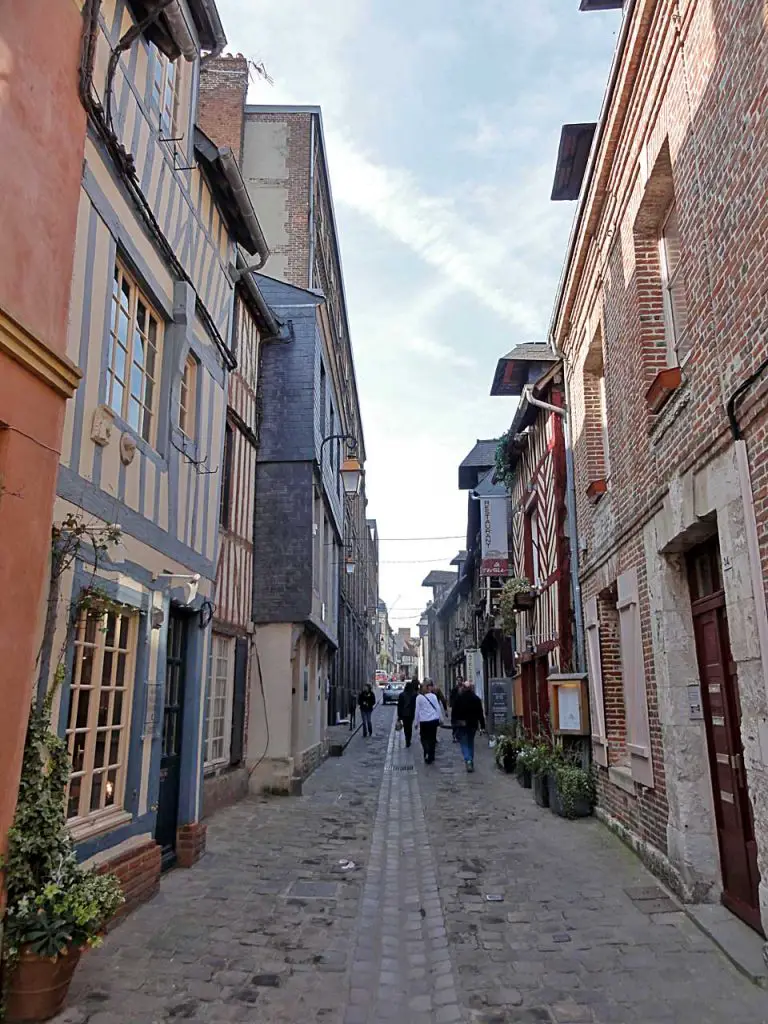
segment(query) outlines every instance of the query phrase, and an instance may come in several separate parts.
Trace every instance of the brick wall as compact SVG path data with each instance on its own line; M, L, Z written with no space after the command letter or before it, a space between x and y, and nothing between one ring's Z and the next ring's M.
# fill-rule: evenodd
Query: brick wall
M244 129L244 110L249 79L248 61L239 53L237 56L226 55L203 63L200 74L197 122L201 128L218 147L230 147L239 163L242 154Z
M556 322L555 341L565 353L573 429L578 523L583 545L581 571L584 597L598 595L630 567L638 568L649 717L655 776L653 789L639 789L635 798L617 788L601 772L600 797L609 811L661 850L666 850L666 791L642 530L658 509L670 479L708 460L730 442L725 405L728 396L768 354L768 209L765 170L768 160L768 132L757 126L768 102L766 78L753 72L768 60L764 5L732 0L692 0L679 6L675 0L638 0L633 15L637 46L623 58L630 72L615 93L607 142L599 153L595 181L579 231ZM673 196L678 210L682 251L681 270L692 354L682 370L683 385L658 414L650 412L644 395L667 358L658 241L659 224ZM585 497L596 456L589 426L595 397L583 383L588 342L600 330L604 339L611 484L609 492L596 506ZM741 414L752 467L764 578L768 580L768 429L764 392L758 385L745 401ZM602 635L608 669L605 685L612 764L622 758L621 699L614 659L615 627L606 607Z
M119 923L138 906L150 899L158 892L160 884L161 860L161 849L153 839L147 839L145 843L133 848L121 855L100 864L98 870L101 874L114 873L120 881L126 901L109 924L110 929Z
M267 236L269 247L275 257L284 257L281 261L268 263L265 269L266 274L275 274L275 266L282 266L281 279L305 289L310 285L310 183L312 114L308 112L290 112L278 109L274 111L246 110L242 169L257 213L259 209L259 190L284 190L284 236L279 239ZM269 177L260 176L254 168L254 162L258 157L262 139L256 130L258 125L285 125L286 138L282 164L279 174Z

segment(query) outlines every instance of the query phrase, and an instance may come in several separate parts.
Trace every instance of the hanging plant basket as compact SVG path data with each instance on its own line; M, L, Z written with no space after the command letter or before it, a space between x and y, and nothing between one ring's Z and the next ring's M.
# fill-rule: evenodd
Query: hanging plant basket
M532 588L525 591L518 592L514 596L514 605L516 609L529 609L534 606L537 595L536 591Z

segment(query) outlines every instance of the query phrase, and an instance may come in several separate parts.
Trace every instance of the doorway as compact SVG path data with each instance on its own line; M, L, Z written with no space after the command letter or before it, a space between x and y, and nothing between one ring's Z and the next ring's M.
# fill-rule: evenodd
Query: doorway
M172 607L170 612L167 639L166 672L162 726L162 744L160 768L160 780L155 838L162 851L162 868L166 869L175 863L181 776L181 759L183 735L183 720L189 615Z
M695 641L699 672L723 884L722 903L762 935L758 895L759 876L752 810L747 785L740 729L741 709L736 668L731 655L719 545L716 537L689 552L687 559Z

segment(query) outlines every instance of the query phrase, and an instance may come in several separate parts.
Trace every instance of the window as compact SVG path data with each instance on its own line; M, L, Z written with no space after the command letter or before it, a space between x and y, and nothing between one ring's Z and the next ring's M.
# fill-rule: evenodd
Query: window
M67 795L67 816L70 821L108 816L123 807L128 747L137 614L119 611L102 612L91 609L82 613L78 621L74 644L75 652L72 683L70 689L66 739L72 766Z
M231 498L234 434L231 426L228 422L225 427L225 433L222 474L220 505L220 526L228 529L231 525Z
M228 761L230 744L233 682L234 678L235 639L214 633L212 639L207 705L205 752L205 766L211 766Z
M665 333L669 365L676 365L684 361L689 351L687 336L688 330L688 313L683 280L681 273L681 248L678 217L674 202L662 224L659 237L659 251L661 275L663 290Z
M108 345L107 402L146 442L153 443L160 365L160 348L162 341L162 322L132 278L119 262L115 266L113 286L112 313Z
M602 330L598 328L589 344L584 364L583 377L584 408L585 428L584 432L587 449L588 474L590 487L594 486L599 482L606 482L610 474L606 393Z
M180 390L179 417L179 428L188 439L194 439L195 431L198 363L193 355L189 354L186 359L182 376Z
M617 603L621 665L625 711L626 745L632 777L637 782L648 787L654 786L653 764L648 713L642 631L639 600L639 586L637 570L632 568L617 579Z
M176 137L179 106L180 72L176 63L171 61L153 46L154 56L154 70L151 97L151 108L158 117L158 123L161 134L168 139Z

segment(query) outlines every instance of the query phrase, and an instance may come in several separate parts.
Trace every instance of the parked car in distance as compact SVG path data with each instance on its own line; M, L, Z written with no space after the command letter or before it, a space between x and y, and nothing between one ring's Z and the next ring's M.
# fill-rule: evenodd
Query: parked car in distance
M382 704L397 703L400 695L404 688L404 684L391 682L384 687L382 695Z

